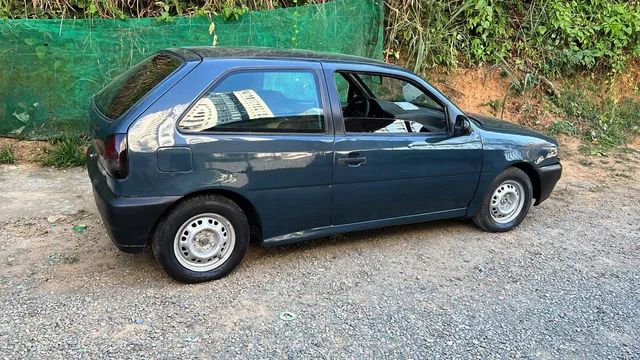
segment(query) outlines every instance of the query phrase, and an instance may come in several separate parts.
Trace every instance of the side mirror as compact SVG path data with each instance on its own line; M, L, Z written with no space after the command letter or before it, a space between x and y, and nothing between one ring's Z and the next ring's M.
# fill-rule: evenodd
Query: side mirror
M453 132L454 136L461 136L468 135L471 131L471 127L469 119L466 116L462 115L458 115L455 122Z

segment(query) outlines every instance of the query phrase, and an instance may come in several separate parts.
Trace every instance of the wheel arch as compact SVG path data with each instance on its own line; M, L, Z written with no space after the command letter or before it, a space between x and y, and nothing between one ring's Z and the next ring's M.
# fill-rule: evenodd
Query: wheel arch
M169 214L173 209L181 203L187 200L198 196L207 195L215 195L222 196L232 201L238 205L246 216L250 226L251 240L262 241L262 225L260 216L257 210L247 198L236 192L225 189L202 189L185 195L176 201L162 213L154 225L152 235L155 231L155 229L163 218Z
M490 185L501 173L511 168L516 168L522 171L527 175L531 182L532 186L533 200L535 198L534 205L538 205L541 194L541 179L536 169L529 163L522 161L509 164L496 173L482 174L477 190L469 204L464 218L469 218L475 216L479 210L483 200Z
M523 171L529 178L532 184L533 196L535 200L534 205L538 205L541 193L541 182L540 177L538 173L532 165L526 162L519 162L511 165L510 167L514 167L519 169Z

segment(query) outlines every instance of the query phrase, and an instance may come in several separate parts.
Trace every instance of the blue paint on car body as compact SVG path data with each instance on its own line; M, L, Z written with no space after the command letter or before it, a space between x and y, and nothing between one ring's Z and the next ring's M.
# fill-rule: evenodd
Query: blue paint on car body
M555 140L528 129L486 116L466 114L425 80L402 68L369 59L304 51L256 49L183 48L167 50L162 53L178 59L181 64L117 119L108 119L93 102L90 111L90 134L95 144L89 149L88 168L99 208L110 235L120 250L138 253L149 244L151 232L160 218L176 203L195 194L210 193L222 194L241 204L252 218L261 241L266 245L282 244L349 231L438 219L471 217L477 212L488 187L498 174L512 166L523 168L531 178L537 205L548 197L561 173ZM303 71L312 74L317 83L320 108L317 112L324 122L321 131L316 133L256 132L188 132L180 129L179 122L207 92L233 73L255 71ZM356 134L345 131L343 112L334 77L339 72L378 74L401 79L428 93L442 108L446 121L441 132L397 134ZM103 149L114 134L126 134L125 153L111 155ZM112 176L105 156L114 156L127 166L126 177ZM462 135L454 133L455 120L461 116L470 118L470 131Z

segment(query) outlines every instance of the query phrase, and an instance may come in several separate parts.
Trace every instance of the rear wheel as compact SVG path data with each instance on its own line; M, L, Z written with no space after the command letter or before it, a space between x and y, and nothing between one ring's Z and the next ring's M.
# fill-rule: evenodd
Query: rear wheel
M521 170L516 168L510 168L498 175L489 188L478 213L474 216L473 220L476 225L486 231L495 232L501 232L508 231L516 227L521 223L528 213L532 202L532 185L528 175Z
M249 225L246 217L242 211L235 203L228 199L220 196L209 195L191 198L181 203L161 220L155 231L152 245L154 256L171 277L181 282L192 283L218 279L227 275L240 263L246 252L249 241Z

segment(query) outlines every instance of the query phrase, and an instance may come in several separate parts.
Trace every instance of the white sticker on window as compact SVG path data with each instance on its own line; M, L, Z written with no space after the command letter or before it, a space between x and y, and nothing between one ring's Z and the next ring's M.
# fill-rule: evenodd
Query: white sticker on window
M411 103L407 102L395 102L395 104L402 108L404 110L419 110L419 107L418 107Z
M374 132L377 133L408 133L404 120L395 120L395 121L387 126L376 131Z
M299 114L301 116L321 115L323 115L323 110L320 108L311 108Z

